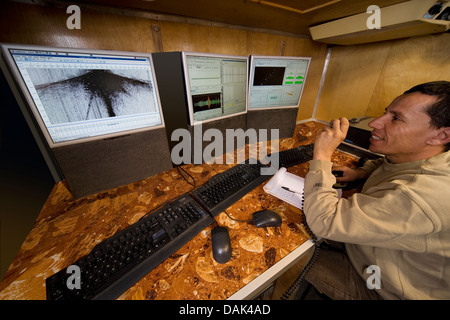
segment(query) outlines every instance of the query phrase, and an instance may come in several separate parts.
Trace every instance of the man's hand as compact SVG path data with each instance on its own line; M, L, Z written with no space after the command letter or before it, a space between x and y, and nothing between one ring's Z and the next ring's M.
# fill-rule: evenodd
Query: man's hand
M347 118L341 118L339 119L335 119L330 122L330 126L325 126L319 133L316 138L314 146L314 151L313 160L322 160L331 161L331 155L339 145L346 137L349 126L349 122Z

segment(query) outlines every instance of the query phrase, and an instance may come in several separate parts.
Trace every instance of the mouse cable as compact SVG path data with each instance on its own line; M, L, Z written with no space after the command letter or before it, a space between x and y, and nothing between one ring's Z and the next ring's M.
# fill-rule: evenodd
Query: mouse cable
M226 210L224 210L224 211L228 217L232 220L239 222L243 222L248 223L254 221L252 220L239 220L234 218L230 216Z
M178 172L188 184L192 185L195 189L196 185L196 182L192 175L183 168L184 167L177 166L177 170ZM193 182L191 182L181 173L180 169L191 178Z
M192 186L192 188L188 191L187 192L180 195L175 196L169 199L152 209L140 218L139 221L146 217L150 214L157 210L163 206L167 204L172 202L177 199L180 198L186 194L190 193L191 191L195 189L196 185L195 180L192 176L192 175L187 172L184 168L178 167L177 168L177 169L179 173L186 182ZM191 178L193 182L192 183L181 173L180 168Z
M150 214L159 209L165 205L174 201L189 193L190 192L187 192L180 195L175 196L165 201L157 206L153 208L141 217L138 221L142 220Z

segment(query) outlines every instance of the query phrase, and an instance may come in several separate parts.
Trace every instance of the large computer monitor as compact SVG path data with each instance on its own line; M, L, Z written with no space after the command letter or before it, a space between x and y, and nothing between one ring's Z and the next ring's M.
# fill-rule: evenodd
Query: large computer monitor
M164 126L156 83L154 77L151 55L119 52L102 52L90 50L64 49L10 45L3 45L4 54L19 85L50 147L59 146L120 135L135 131L155 129Z
M24 112L35 126L36 139L42 139L77 197L100 191L144 178L148 176L172 168L165 164L171 163L151 54L116 51L64 48L10 44L1 44L2 58L6 63L10 86L15 87L16 97ZM159 148L158 152L151 151Z
M248 71L248 57L244 56L237 56L188 52L182 54L190 120L190 125L196 125L200 123L210 122L244 114L247 112L247 93Z
M247 127L259 130L263 129L268 130L278 130L279 138L292 137L295 129L297 114L311 58L307 57L263 56L250 56L250 67L248 97Z
M267 56L251 56L250 62L249 97L248 110L281 108L286 107L298 107L300 102L309 65L311 58L303 57Z

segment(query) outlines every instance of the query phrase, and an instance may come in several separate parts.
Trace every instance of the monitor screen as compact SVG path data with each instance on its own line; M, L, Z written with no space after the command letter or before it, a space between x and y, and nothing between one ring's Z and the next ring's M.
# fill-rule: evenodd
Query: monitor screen
M2 45L2 50L13 76L18 83L50 147L53 147L122 135L127 133L163 127L164 125L154 73L151 54L97 50L55 48L36 46Z
M298 107L299 105L311 58L299 57L269 56L251 56L250 61L249 95L248 102L248 110L254 110L271 108Z
M191 126L201 123L220 119L247 113L247 90L248 68L248 57L238 56L209 54L205 53L193 53L183 52L183 62L186 84L190 121Z

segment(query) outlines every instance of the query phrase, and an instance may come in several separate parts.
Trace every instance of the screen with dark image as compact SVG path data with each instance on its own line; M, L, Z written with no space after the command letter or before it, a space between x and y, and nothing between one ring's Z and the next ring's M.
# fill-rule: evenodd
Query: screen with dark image
M144 130L163 126L163 122L150 54L139 54L128 52L121 52L35 47L10 46L2 49L13 66L12 71L19 83L39 124L51 147L118 135L138 130Z
M285 67L255 67L254 77L253 82L253 86L257 86L278 85L282 85L285 71Z
M251 110L290 107L298 107L299 105L311 58L299 57L269 56L251 56L250 61L250 80L248 104L248 109Z
M247 99L248 57L222 55L203 53L193 53L183 52L183 61L188 101L189 108L190 124L193 125L203 122L211 121L246 113L247 111Z

